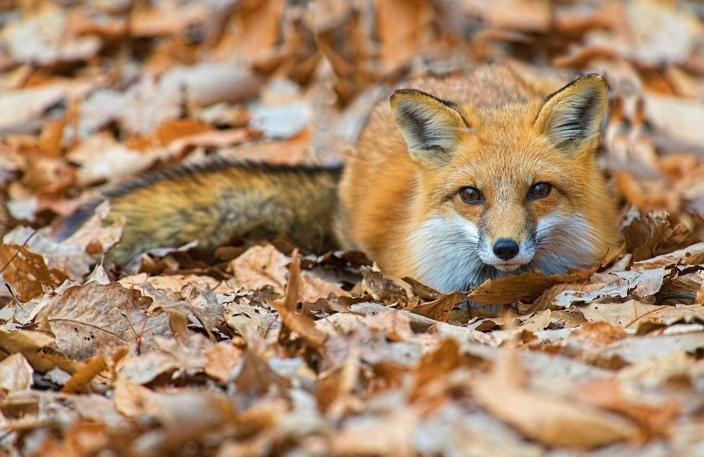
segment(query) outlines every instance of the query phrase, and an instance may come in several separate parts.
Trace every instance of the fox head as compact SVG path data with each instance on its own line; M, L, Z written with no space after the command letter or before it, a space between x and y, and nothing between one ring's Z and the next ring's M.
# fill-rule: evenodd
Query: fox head
M599 260L613 241L615 216L604 180L597 168L595 156L601 122L606 112L608 97L607 85L603 77L591 73L574 81L545 98L481 109L442 100L420 91L408 89L397 90L391 97L391 107L410 156L419 171L411 210L414 220L408 234L412 261L421 279L440 289L451 290L472 287L492 277L538 269L547 274L564 273L573 268L590 266Z

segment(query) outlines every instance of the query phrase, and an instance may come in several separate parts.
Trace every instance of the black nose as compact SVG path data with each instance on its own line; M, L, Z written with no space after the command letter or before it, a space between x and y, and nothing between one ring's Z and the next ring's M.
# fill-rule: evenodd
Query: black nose
M519 246L514 240L505 238L501 238L496 241L493 247L493 251L496 256L504 260L508 260L516 256L519 252Z

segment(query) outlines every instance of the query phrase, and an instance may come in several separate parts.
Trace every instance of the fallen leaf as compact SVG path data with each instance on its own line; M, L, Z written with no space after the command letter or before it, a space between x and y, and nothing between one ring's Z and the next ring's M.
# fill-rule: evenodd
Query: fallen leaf
M0 249L0 265L2 265L2 278L9 286L13 294L21 301L25 302L44 293L45 288L49 290L53 289L63 282L68 277L62 271L47 267L43 257L32 252L25 246L13 244L1 244Z
M243 337L248 338L254 335L258 335L265 338L270 334L278 330L278 326L275 325L277 318L276 314L270 308L259 303L252 303L244 298L227 304L224 311L224 315L227 325Z
M170 154L167 150L162 151L152 150L148 152L137 151L117 142L108 133L99 133L86 138L68 153L68 158L79 165L77 176L79 184L86 185L106 180L115 182L145 170L160 158L165 158Z
M212 131L212 127L207 123L200 121L188 119L173 119L162 122L155 130L154 135L159 144L163 146L167 146L174 141L184 137L191 136Z
M571 285L564 286L555 296L552 302L554 306L567 308L576 303L587 303L606 300L633 298L643 300L651 299L663 286L665 278L670 272L665 268L656 268L650 270L613 272L603 275L603 280L574 289Z
M49 305L42 309L35 319L41 328L51 330L56 339L56 343L62 353L73 360L86 360L98 354L108 354L127 344L135 354L154 346L154 337L170 335L168 317L164 314L150 316L146 312L149 302L138 291L126 289L115 283L104 286L93 282L80 286L73 286L51 299Z
M284 296L281 300L277 300L272 303L274 307L280 316L283 323L283 327L278 340L284 340L285 330L291 331L296 333L311 346L319 349L323 347L327 335L323 332L317 329L313 320L306 316L295 312L296 306L300 299L301 280L300 265L300 257L297 251L294 251L288 271L288 279Z
M273 371L269 365L257 355L248 350L244 352L241 362L241 366L234 382L238 390L247 395L254 396L267 394L273 390L278 395L283 395L287 391L288 385L287 379L283 378Z
M33 375L34 371L24 356L20 352L9 356L0 361L0 390L7 392L30 389L33 383Z
M60 103L66 99L68 94L65 88L57 84L12 91L4 91L0 96L0 133L4 134L13 133L28 133L39 130L45 117L46 111L51 107Z
M636 439L639 434L638 429L629 421L588 404L569 399L556 397L545 392L536 392L525 388L520 380L525 378L519 364L511 354L504 353L502 357L497 360L491 373L472 382L472 392L479 404L498 417L515 427L529 438L549 446L557 446L581 449L590 449L622 441Z
M81 279L91 271L91 266L94 262L92 258L82 249L77 246L67 243L60 243L48 237L46 233L42 232L38 232L28 227L19 226L14 229L3 236L3 243L8 244L23 245L26 241L26 246L29 250L42 256L45 261L48 268L58 270L66 273L68 277L74 280Z
M486 281L471 292L468 296L469 300L485 305L500 305L535 299L541 295L544 291L557 284L585 281L593 274L594 270L582 270L566 275L557 275L547 276L540 272L530 272L512 276L507 276Z
M97 355L86 361L83 367L74 373L61 390L66 393L74 393L86 388L95 377L101 372L107 369L108 366L103 355Z
M533 32L544 32L549 29L551 20L551 12L548 4L540 1L532 0L501 0L487 3L474 0L466 0L463 4L468 13L480 16L489 23L497 27L512 30L516 29Z
M463 295L460 291L448 294L444 294L435 300L419 304L413 307L408 311L422 315L441 322L446 322L454 308L462 302Z
M624 383L617 379L604 379L586 382L579 385L575 390L576 397L581 401L626 415L639 423L650 436L657 436L666 435L671 424L680 411L680 405L673 399L665 400L645 399L641 396L635 396L624 389Z
M91 58L100 50L101 42L96 38L91 36L77 37L66 37L67 20L65 11L58 7L47 7L38 13L12 23L4 29L1 38L4 45L10 52L14 59L30 63L46 65L84 60Z
M387 278L380 270L364 266L361 269L363 280L362 286L365 292L369 294L375 300L390 304L395 303L405 304L409 298L406 290L397 282L390 278Z
M634 220L624 228L624 236L627 252L633 253L633 258L636 262L675 251L695 243L697 238L683 224L673 221L669 214L660 212L646 214Z
M278 294L283 294L286 282L287 270L287 266L289 262L289 258L277 250L271 245L268 244L264 246L254 246L238 257L230 262L229 268L236 277L238 285L244 288L255 290L270 287Z
M649 258L636 262L632 265L631 269L637 271L641 271L676 265L693 265L704 264L704 243L697 243L687 247L676 250L669 253Z
M317 406L324 412L333 417L341 417L349 406L355 402L355 397L353 393L359 381L360 371L361 366L360 361L360 355L358 350L351 349L342 364L324 373L319 377L318 388L316 394Z
M206 374L212 378L221 382L227 382L230 378L230 374L234 368L243 356L243 351L229 343L221 342L213 346L208 355L208 359L205 368Z
M146 415L157 416L161 411L161 403L156 394L144 387L134 383L126 379L118 379L114 386L114 394L113 398L115 409L121 414L129 418L135 418Z
M126 379L133 383L141 385L148 384L159 376L165 374L170 373L176 370L180 367L179 361L174 356L163 351L151 351L144 354L129 358L119 371L120 378Z
M335 297L349 297L350 294L336 285L321 278L314 276L309 272L305 272L301 275L300 296L300 302L314 303L320 299L328 299L331 295Z
M686 305L662 306L645 304L633 300L623 303L592 303L585 307L580 308L586 319L592 322L604 320L620 325L626 328L637 328L643 324L671 325L677 322L683 322L704 321L704 305Z
M458 344L454 339L448 338L438 342L437 346L434 350L423 355L417 364L415 372L415 388L416 394L421 391L423 387L433 381L441 378L461 366L462 360L462 356L460 348Z
M704 332L699 331L681 334L669 335L644 336L622 339L613 343L603 348L597 355L603 359L609 359L614 357L618 357L625 362L633 364L673 356L677 354L687 353L691 353L704 346Z

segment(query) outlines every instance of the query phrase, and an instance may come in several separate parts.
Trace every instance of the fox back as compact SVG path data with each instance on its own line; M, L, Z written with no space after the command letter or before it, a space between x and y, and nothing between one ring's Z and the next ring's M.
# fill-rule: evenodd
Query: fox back
M595 159L601 123L607 107L607 84L600 75L587 75L563 86L559 79L530 77L505 66L485 66L462 76L420 79L393 93L389 103L382 103L374 110L346 167L340 185L340 211L337 223L338 236L348 248L364 249L388 274L399 277L411 276L441 290L467 289L499 275L536 270L551 274L594 265L617 243L616 209Z

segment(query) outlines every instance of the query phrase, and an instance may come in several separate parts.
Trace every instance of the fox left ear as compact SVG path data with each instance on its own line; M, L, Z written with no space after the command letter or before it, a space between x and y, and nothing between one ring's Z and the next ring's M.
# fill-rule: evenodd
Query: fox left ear
M584 146L586 142L592 142L598 138L600 124L606 111L608 102L608 86L603 76L596 74L589 74L570 83L550 96L543 105L535 120L535 124L539 131L546 135L559 150L568 153L572 153Z
M461 135L468 127L462 114L456 106L420 91L411 89L399 89L394 92L390 99L390 103L398 126L405 141L410 155L413 160L420 163L443 164L449 161L459 140Z

